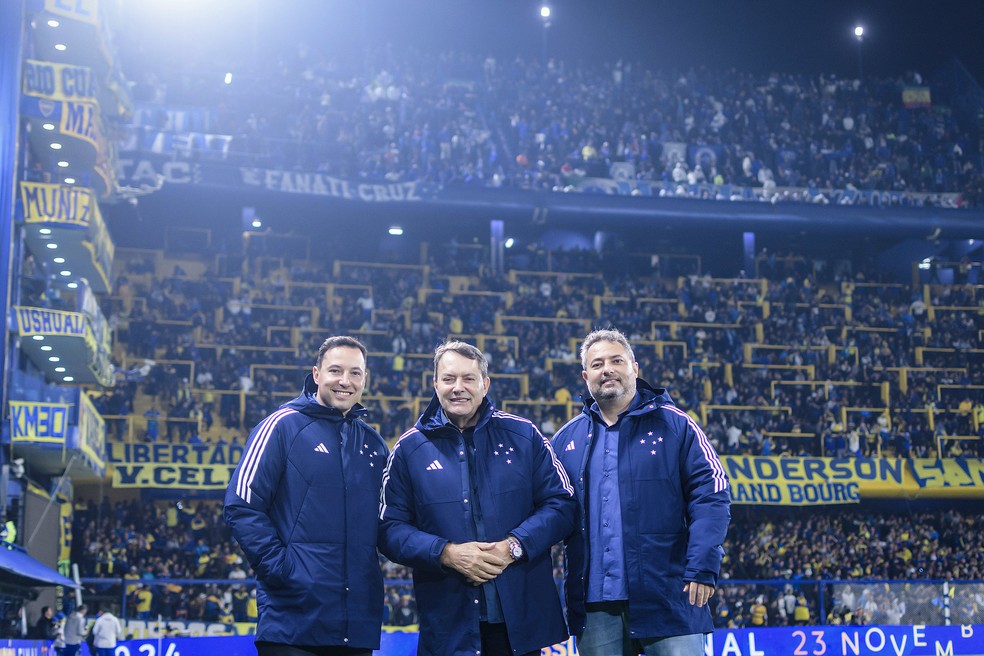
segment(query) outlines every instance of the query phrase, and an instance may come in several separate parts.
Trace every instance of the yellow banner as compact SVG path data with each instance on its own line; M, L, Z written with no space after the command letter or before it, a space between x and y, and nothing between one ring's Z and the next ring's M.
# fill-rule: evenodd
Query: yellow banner
M100 471L105 468L106 435L105 422L85 392L80 394L79 425L79 448Z
M95 197L91 189L69 185L21 181L20 187L25 223L46 223L65 224L88 229L92 225L102 232L106 231Z
M99 25L99 0L45 0L44 4L44 8L46 12L70 19L94 25Z
M110 287L108 274L112 269L113 260L115 256L115 246L96 204L96 208L89 226L89 240L82 242L84 246L90 254L90 258L100 275L106 288Z
M59 500L60 516L59 555L58 560L63 561L71 559L73 506L70 502L61 498Z
M976 458L963 458L959 459L914 459L910 460L913 485L922 497L937 498L959 498L984 497L984 459Z
M81 337L95 344L95 340L83 314L79 313L31 307L15 306L17 321L17 330L22 335L52 335Z
M24 83L23 92L26 95L60 101L76 100L83 101L95 101L95 85L92 70L87 67L33 60L25 60L23 78Z
M139 444L109 443L108 448L108 457L113 467L113 486L119 488L133 487L152 488L176 488L206 490L218 490L226 488L232 474L242 454L242 447L237 445L175 444Z
M903 103L906 108L926 108L931 107L932 103L931 98L931 91L929 87L904 87L902 93L902 97Z
M72 405L40 402L9 401L10 413L11 437L12 442L33 442L64 443L68 433L70 412Z
M803 458L739 456L722 456L721 460L730 478L732 502L738 504L783 505L807 505L857 503L864 498L984 498L984 459L944 459L828 458Z
M96 149L100 150L100 134L98 105L87 102L64 101L62 105L60 124L60 131L64 134L78 138L88 142Z

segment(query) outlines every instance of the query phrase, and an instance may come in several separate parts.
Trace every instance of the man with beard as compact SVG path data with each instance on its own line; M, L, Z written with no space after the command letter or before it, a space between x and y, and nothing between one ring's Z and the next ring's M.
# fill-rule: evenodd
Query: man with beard
M580 525L565 542L567 561L566 587L568 622L582 656L636 655L657 656L700 656L703 652L703 635L714 630L708 604L717 582L730 515L729 482L721 463L705 434L687 414L675 406L664 389L655 389L638 376L639 367L627 338L618 330L598 330L587 335L581 348L582 374L590 393L581 414L559 429L552 444L574 487L581 508Z

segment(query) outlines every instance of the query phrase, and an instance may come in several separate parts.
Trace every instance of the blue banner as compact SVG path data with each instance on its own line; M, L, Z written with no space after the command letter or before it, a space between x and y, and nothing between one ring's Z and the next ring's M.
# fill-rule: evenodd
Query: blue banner
M704 656L809 656L978 656L984 652L984 625L942 626L900 626L877 625L873 626L816 626L721 630L706 636ZM122 641L116 648L114 656L247 656L256 656L252 636L232 636L228 637L164 638ZM382 656L412 656L416 654L417 633L405 631L383 631L381 638L381 649L374 653ZM7 656L36 656L42 653L39 641L0 641L0 652ZM572 639L566 643L543 649L540 656L576 656ZM82 656L88 652L83 645Z

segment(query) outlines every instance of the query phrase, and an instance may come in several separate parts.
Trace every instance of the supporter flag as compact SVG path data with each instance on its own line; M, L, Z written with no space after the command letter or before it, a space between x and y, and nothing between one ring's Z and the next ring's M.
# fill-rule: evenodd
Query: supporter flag
M905 107L910 109L915 108L927 108L931 107L931 92L929 87L920 87L908 86L903 89L902 94L902 100Z
M688 159L691 167L701 166L708 170L713 166L716 166L723 154L723 150L722 146L715 144L692 144L688 146Z
M629 162L614 162L610 167L609 175L613 179L620 182L633 181L636 173L635 165Z
M662 152L667 162L685 161L687 153L687 144L680 142L666 142L662 144Z

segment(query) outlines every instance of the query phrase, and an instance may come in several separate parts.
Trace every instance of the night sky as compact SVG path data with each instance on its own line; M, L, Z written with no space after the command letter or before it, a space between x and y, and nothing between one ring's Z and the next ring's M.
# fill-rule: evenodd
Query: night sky
M859 22L867 28L861 52L865 76L895 76L914 69L929 77L941 65L957 56L980 83L984 78L984 2L977 0L688 0L552 0L553 20L547 35L547 53L573 61L641 61L665 71L681 71L695 65L756 71L828 73L851 78L859 73L859 48L852 29ZM139 42L147 53L220 51L226 56L266 51L304 42L338 53L354 53L390 42L430 50L479 50L500 57L541 57L543 30L536 0L226 0L159 2L128 0L124 4L124 42Z

